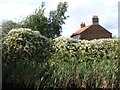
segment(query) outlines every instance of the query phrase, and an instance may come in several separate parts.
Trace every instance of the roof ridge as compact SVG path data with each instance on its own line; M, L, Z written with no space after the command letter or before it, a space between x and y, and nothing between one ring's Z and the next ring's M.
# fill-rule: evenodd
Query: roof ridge
M103 28L108 32L111 33L111 32L107 30L107 29L100 25L99 26Z

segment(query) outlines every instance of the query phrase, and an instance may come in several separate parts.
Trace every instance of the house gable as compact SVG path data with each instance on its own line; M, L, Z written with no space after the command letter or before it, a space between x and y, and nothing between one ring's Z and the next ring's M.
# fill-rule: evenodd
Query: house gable
M91 25L89 25L78 30L70 36L73 38L77 38L76 37L80 39L85 39L90 40L94 39L107 38L112 38L112 33L110 32L106 29L100 25L99 26L99 22L98 19L99 21L98 17L95 16L91 19L93 20L93 24Z
M89 40L94 39L107 38L111 38L112 37L112 33L111 33L107 30L101 26L99 25L93 25L87 29L83 32L78 35L81 35L81 39L85 39Z

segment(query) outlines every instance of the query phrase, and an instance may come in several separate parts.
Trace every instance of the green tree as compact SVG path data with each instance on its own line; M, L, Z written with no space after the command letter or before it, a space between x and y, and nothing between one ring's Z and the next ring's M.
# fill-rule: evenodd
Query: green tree
M12 29L21 27L21 25L19 23L15 22L14 22L11 20L2 20L1 28L2 32L2 37L3 37L7 36L5 35L9 33L8 32Z
M67 2L60 2L57 7L57 9L49 12L49 17L46 17L44 13L45 9L45 3L42 3L41 7L38 8L40 9L35 9L37 10L33 13L35 14L30 15L24 20L23 21L23 27L30 28L30 29L38 31L43 35L49 38L55 38L59 36L61 36L62 29L62 25L65 24L65 20L69 17L65 15L65 13L67 10L68 5Z
M29 28L35 31L39 31L43 36L50 38L55 38L59 36L61 36L62 29L62 25L65 24L65 20L69 17L64 14L67 12L67 8L68 6L67 2L61 2L57 5L57 9L55 10L53 10L49 12L49 16L45 16L45 3L43 2L39 8L35 10L36 11L32 14L27 16L25 19L20 22L14 22L11 20L3 20L2 23L1 28L2 26L2 37L3 37L12 29L23 27L24 28Z

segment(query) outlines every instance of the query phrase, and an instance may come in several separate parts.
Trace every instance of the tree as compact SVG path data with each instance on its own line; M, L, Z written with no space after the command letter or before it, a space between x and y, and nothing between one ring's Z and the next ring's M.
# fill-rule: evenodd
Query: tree
M2 29L2 37L3 37L7 36L5 35L9 33L8 32L12 29L21 27L22 26L18 23L14 22L11 20L2 20L1 31Z
M41 5L41 7L40 7L37 9L36 9L34 13L28 16L23 20L20 22L14 22L11 20L3 20L2 23L1 28L2 26L2 37L4 37L11 29L20 28L20 27L25 28L29 28L35 31L39 31L43 36L50 38L55 38L59 36L61 36L62 29L62 25L65 24L65 20L69 17L64 14L67 12L67 8L68 6L67 2L63 2L63 3L61 2L58 4L57 9L49 12L49 16L47 16L49 17L45 16L44 10L45 12L45 5L44 1Z
M46 3L42 3L41 7L34 12L34 14L30 15L24 20L23 21L23 27L30 28L30 29L38 31L43 35L49 38L55 38L59 36L61 36L62 29L62 25L65 24L65 20L69 17L65 15L65 13L67 10L68 5L67 2L60 2L58 5L56 10L52 11L49 12L49 17L47 17L44 15L45 7L44 8L45 4Z
M51 33L52 37L56 37L61 36L62 29L62 25L66 23L65 22L64 19L65 21L68 17L69 16L65 16L65 12L67 11L67 6L68 8L67 2L61 3L63 2L60 2L57 7L57 10L51 11L50 12L49 19L50 27L50 31L52 34Z

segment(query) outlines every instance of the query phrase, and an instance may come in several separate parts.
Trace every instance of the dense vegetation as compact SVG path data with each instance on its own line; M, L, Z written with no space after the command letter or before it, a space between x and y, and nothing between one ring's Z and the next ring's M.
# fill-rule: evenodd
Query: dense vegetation
M65 20L69 17L65 15L68 6L67 2L62 3L61 1L58 5L56 10L53 10L49 12L49 17L45 16L45 3L42 3L41 7L34 12L34 13L30 15L25 18L20 22L14 22L10 20L3 20L1 27L2 33L2 38L0 38L2 42L2 46L0 43L0 52L2 49L2 55L3 83L3 87L7 86L9 84L17 84L20 86L34 88L35 90L40 89L58 88L62 88L64 89L74 87L79 88L83 87L85 88L89 87L93 88L98 87L104 88L102 87L109 88L116 88L120 87L120 52L119 47L120 43L119 40L115 39L102 39L89 41L85 40L79 40L59 37L60 35L61 36L62 29L62 25L65 24Z
M48 60L47 57L49 57L49 50L48 48L50 47L49 42L44 36L40 35L41 34L37 31L32 31L31 29L27 29L21 28L19 29L13 29L9 32L7 36L3 38L2 43L2 56L3 74L3 84L10 83L18 83L27 85L31 86L30 85L34 84L34 86L39 86L39 85L41 82L43 75L47 74L44 72L49 69L47 61ZM52 73L51 71L49 74Z
M48 39L43 36L37 31L33 31L29 29L23 28L19 28L21 29L14 29L9 32L7 36L2 39L3 48L2 46L3 56L2 55L3 65L3 84L12 83L18 83L22 85L24 85L28 87L33 87L36 89L42 88L46 88L46 89L51 87L54 88L64 88L64 89L68 87L84 87L91 86L92 88L96 87L100 87L115 88L119 86L119 80L118 82L119 76L119 61L119 56L120 54L118 44L119 46L120 42L116 39L102 39L89 41L85 40L78 40L60 37L52 40Z
M34 31L38 31L44 36L48 38L55 38L59 36L61 36L62 29L62 25L65 24L65 20L69 17L66 14L68 6L67 2L61 2L58 4L56 9L54 10L49 11L49 14L47 15L45 15L45 5L44 1L38 9L37 9L31 14L26 17L22 20L17 22L15 22L11 20L3 20L2 23L1 28L2 26L2 36L4 37L11 29L20 28L29 28Z
M119 43L117 39L104 39L88 41L86 40L79 40L60 38L58 38L54 40L53 39L54 45L53 47L56 49L56 52L54 53L52 58L53 62L55 62L57 68L56 70L56 74L58 74L61 79L59 80L57 80L60 85L61 86L65 86L65 88L68 83L72 83L79 87L84 86L82 87L86 87L88 85L92 87L104 87L111 88L116 87L117 79L118 81L117 75L117 73L119 77L118 70L118 56L120 55L119 50L119 46L118 48Z

